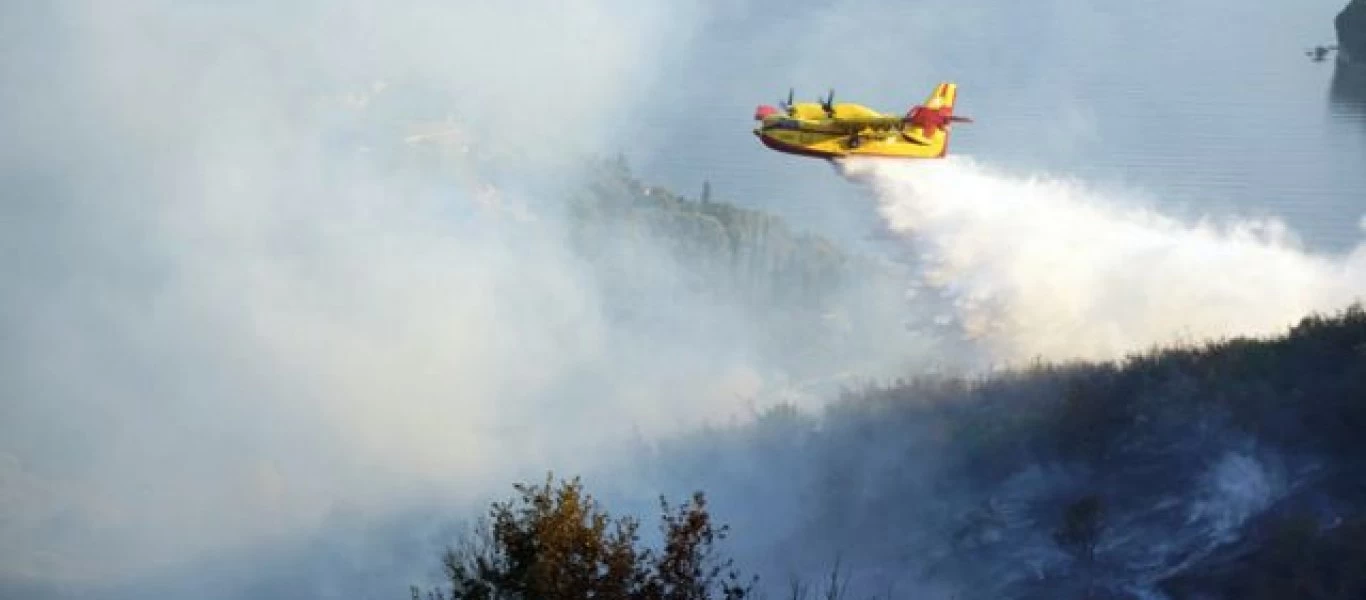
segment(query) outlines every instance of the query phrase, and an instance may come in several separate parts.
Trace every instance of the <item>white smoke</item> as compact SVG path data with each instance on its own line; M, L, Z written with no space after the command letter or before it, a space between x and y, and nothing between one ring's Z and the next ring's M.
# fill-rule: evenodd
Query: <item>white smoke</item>
M1209 529L1215 543L1224 543L1232 540L1244 522L1265 510L1285 492L1287 487L1284 477L1254 456L1236 452L1228 452L1217 461L1204 476L1199 497L1193 503L1189 517L1190 523L1204 523Z
M1241 335L1259 336L1279 333L1310 312L1339 310L1366 291L1366 248L1360 247L1346 256L1315 255L1305 251L1278 220L1185 223L1150 209L1136 196L1098 190L1070 180L1001 173L962 156L907 164L853 159L840 167L847 177L870 184L885 224L921 254L925 283L947 293L963 326L971 336L986 341L1002 360L1091 358L1108 360L1153 347Z
M486 181L513 181L523 189L498 190L503 201L562 202L574 182L565 158L617 145L610 123L630 107L631 91L650 82L652 69L691 28L690 10L609 0L571 5L531 0L504 7L424 1L379 4L367 1L215 4L138 0L117 6L96 2L6 5L0 37L0 79L6 92L0 127L9 132L0 155L0 273L0 550L0 583L7 579L118 581L246 544L300 536L340 513L383 514L433 496L457 503L521 477L519 469L574 468L612 439L701 419L734 402L735 383L700 377L746 372L727 357L631 336L605 314L595 277L563 242L564 224L548 209L537 222L519 222L489 210ZM453 130L449 145L408 143L414 135ZM676 299L671 311L705 310Z

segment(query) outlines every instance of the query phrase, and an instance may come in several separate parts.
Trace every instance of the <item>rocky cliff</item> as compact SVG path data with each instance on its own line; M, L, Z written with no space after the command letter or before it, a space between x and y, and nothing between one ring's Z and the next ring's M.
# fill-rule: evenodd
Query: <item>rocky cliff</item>
M1347 6L1339 13L1335 20L1339 51L1338 56L1340 61L1359 64L1366 64L1366 0L1351 0Z

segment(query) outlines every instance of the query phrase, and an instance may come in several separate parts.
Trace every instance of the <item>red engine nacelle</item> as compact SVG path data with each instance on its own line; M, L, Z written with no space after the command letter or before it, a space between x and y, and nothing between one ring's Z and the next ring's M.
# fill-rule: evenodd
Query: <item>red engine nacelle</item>
M952 115L952 106L944 106L937 109L932 109L922 105L916 105L906 115L904 121L910 125L920 127L924 132L926 136L932 136L941 129L947 129L952 122L971 122L970 118Z
M951 108L945 107L938 109L931 109L922 105L916 105L908 112L905 119L908 124L921 128L926 136L932 136L940 129L944 127L950 122Z

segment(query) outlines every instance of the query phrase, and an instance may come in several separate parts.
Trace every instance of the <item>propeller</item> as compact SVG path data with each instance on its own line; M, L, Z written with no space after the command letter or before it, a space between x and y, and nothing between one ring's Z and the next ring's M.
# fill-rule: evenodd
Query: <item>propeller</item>
M825 99L818 99L822 106L828 117L833 118L835 117L833 104L834 92L833 88L829 90L828 97Z
M778 102L779 105L790 117L792 112L792 105L794 101L794 89L790 88L786 101L780 99Z

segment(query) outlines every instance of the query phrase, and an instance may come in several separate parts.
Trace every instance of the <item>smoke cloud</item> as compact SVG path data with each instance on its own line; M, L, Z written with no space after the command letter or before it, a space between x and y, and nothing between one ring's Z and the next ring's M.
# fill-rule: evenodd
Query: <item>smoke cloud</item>
M611 148L633 87L650 83L655 65L690 33L689 11L624 2L490 4L321 2L219 4L145 1L9 5L3 12L3 216L0 220L0 332L0 491L0 577L68 581L118 581L236 547L302 535L339 514L368 515L432 499L466 502L524 472L589 463L600 443L718 415L755 386L743 360L745 338L726 340L733 353L673 349L608 323L593 275L567 248L556 204L578 180L568 158ZM674 267L644 251L638 261L665 273ZM436 151L407 137L438 133Z
M1277 219L1186 223L1154 211L1148 199L1127 191L1093 188L1063 178L1002 172L963 156L940 161L909 164L852 159L841 166L846 177L869 185L885 223L913 248L924 282L951 297L958 321L970 336L987 342L999 360L1016 362L1031 359L1110 359L1157 346L1237 336L1275 335L1313 311L1333 312L1356 300L1366 289L1366 245L1340 256L1312 254Z

